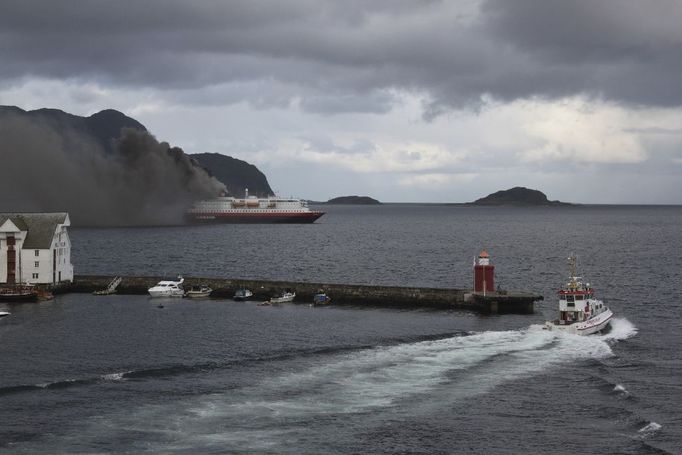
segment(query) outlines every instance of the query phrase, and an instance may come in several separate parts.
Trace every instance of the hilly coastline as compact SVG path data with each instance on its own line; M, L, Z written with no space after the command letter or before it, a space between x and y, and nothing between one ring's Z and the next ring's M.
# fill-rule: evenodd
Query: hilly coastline
M335 205L379 205L382 203L377 200L367 196L342 196L340 197L333 198L327 201L326 204Z
M244 161L217 154L187 155L182 149L156 139L142 123L116 110L107 109L86 117L75 115L59 110L46 108L28 111L14 106L0 106L0 156L4 157L0 171L0 211L69 211L74 224L100 226L175 224L183 222L185 209L194 201L214 197L226 191L241 196L248 187L252 194L265 196L273 194L265 176L254 166ZM31 184L26 185L25 170L30 170Z

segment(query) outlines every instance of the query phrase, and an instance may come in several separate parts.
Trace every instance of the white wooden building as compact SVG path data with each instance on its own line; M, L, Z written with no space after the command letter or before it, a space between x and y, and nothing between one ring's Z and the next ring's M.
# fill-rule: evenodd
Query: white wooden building
M0 213L0 284L16 284L20 283L37 284L54 284L73 281L73 267L71 263L71 245L67 230L71 223L67 212L59 213Z

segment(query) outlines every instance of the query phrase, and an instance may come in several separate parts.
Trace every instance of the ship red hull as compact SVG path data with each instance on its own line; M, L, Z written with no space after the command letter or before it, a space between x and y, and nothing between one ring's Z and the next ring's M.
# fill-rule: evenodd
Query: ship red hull
M187 217L190 222L199 223L296 223L313 223L322 216L326 212L313 211L308 212L294 212L266 213L258 212L248 213L250 212L238 213L222 212L188 213Z

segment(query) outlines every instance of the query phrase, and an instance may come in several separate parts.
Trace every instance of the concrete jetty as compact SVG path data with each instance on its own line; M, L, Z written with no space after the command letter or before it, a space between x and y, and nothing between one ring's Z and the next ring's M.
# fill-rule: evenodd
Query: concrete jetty
M253 300L266 300L278 294L286 288L296 291L295 303L312 303L313 295L322 290L330 296L334 305L344 304L349 305L412 308L463 309L485 314L533 314L535 301L543 300L543 296L527 292L501 291L481 293L463 289L427 288L302 282L254 280L218 278L185 277L185 288L202 284L208 285L214 290L211 297L218 299L231 299L236 290L242 288L250 289L254 293ZM162 277L123 277L117 290L117 294L146 295L148 289L162 279ZM91 293L105 288L114 277L110 276L93 276L77 275L67 291L72 292Z

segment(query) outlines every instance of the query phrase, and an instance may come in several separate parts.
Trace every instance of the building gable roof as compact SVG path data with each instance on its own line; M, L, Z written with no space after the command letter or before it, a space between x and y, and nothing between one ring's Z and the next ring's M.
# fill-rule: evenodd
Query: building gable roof
M64 212L56 213L0 213L0 225L4 224L8 219L16 226L23 231L27 231L27 236L22 247L24 249L50 249L54 235L59 224L69 224L68 214Z
M2 219L0 217L0 232L15 232L26 231L27 229L24 223L17 219L19 226L12 221L12 220L8 218Z

